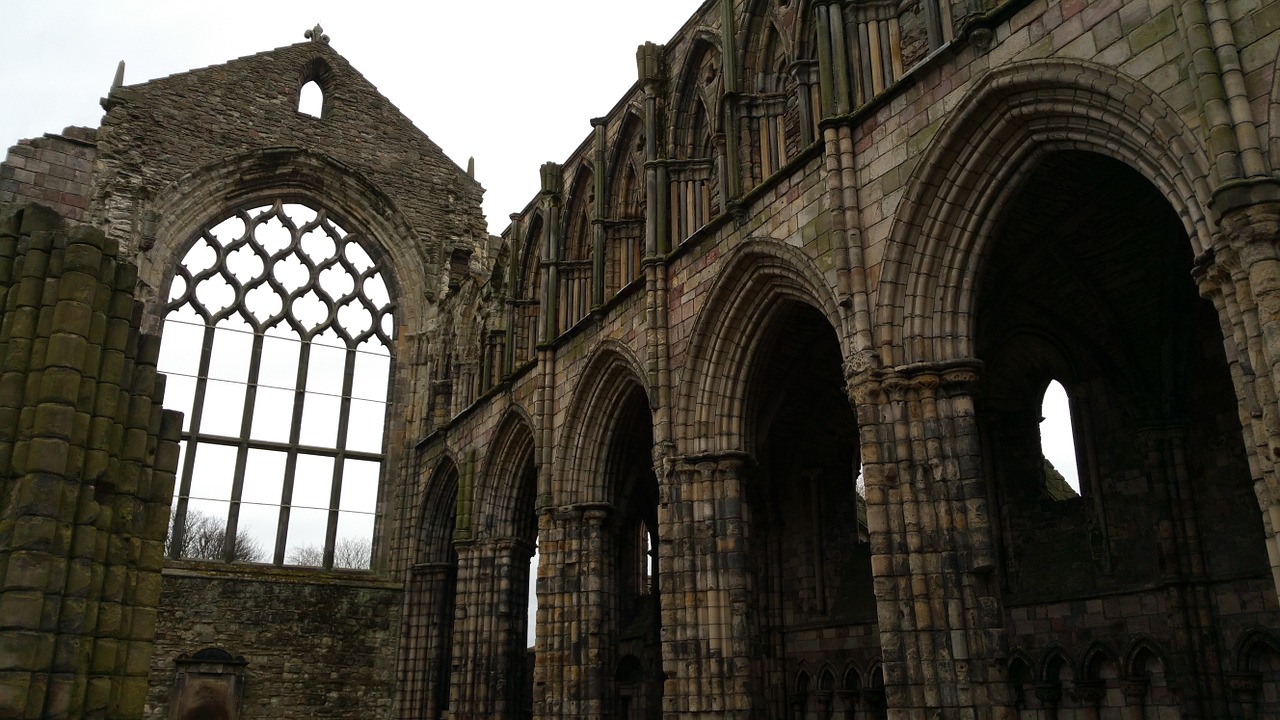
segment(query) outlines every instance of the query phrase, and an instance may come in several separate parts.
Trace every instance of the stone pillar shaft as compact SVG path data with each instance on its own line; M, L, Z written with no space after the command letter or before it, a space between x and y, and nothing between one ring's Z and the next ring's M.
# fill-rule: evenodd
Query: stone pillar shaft
M163 377L156 375L159 340L140 334L138 306L133 297L137 269L117 261L117 248L98 231L84 227L67 230L51 211L33 206L10 211L0 219L0 415L0 578L0 629L0 716L11 718L141 718L143 707L181 422L179 414L162 411Z
M519 539L496 539L458 545L459 560L450 695L450 716L456 720L516 717L521 706L526 681L524 677L526 576L533 547Z
M613 563L607 550L605 523L612 510L606 505L583 504L545 510L540 516L540 548L542 565L557 569L553 576L538 577L539 628L538 662L535 671L534 713L536 717L544 719L597 718L603 715L610 699L613 635L610 625L615 601L612 587L614 578Z
M760 659L754 651L758 638L748 558L750 511L745 500L745 476L750 459L739 454L715 457L681 459L663 487L659 507L659 548L664 562L660 580L662 597L663 665L667 677L663 700L664 717L702 717L747 718L753 708L763 707Z
M868 507L868 518L888 704L900 717L933 716L999 717L1011 707L1001 657L1001 614L993 580L994 555L980 447L971 394L978 376L972 367L955 365L928 370L912 368L913 372L863 373L849 383L858 414Z

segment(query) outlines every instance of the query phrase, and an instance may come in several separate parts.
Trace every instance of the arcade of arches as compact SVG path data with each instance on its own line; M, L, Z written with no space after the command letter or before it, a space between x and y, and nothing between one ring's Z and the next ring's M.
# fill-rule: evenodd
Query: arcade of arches
M453 164L313 30L307 42L154 82L112 88L101 129L74 129L14 147L0 177L0 201L43 201L101 231L73 230L34 205L6 213L0 232L5 307L0 415L14 430L0 527L0 637L79 653L30 652L0 670L0 715L83 717L611 718L1117 720L1280 716L1280 81L1280 4L1262 0L1178 2L707 0L668 44L639 47L637 81L568 159L541 167L541 191L498 237L485 233L478 182ZM133 397L154 414L139 484L106 464L80 499L88 514L24 501L46 477L27 468L35 439L67 440L41 418L76 399L6 392L56 353L36 312L83 262L85 236L138 269L112 318L132 317ZM155 408L153 332L175 337L165 312L188 301L200 316L245 315L240 342L254 348L223 430L185 426ZM208 325L202 365L169 381L168 406L216 380L217 328ZM60 200L42 196L28 164L90 164L93 169ZM36 515L103 543L92 553L33 540ZM283 381L260 349L286 326L303 359ZM252 397L291 397L291 421L261 436ZM220 131L195 139L159 108L177 105ZM327 385L312 384L307 357L342 356ZM211 445L229 457L213 484L197 453ZM278 218L284 230L276 248L252 218ZM1065 395L1056 432L1043 422L1052 395ZM346 527L369 541L361 556L345 555ZM75 621L51 628L39 609L57 607ZM249 227L222 238L214 224L233 216ZM204 526L208 553L181 545ZM282 469L263 475L252 459L271 455ZM45 294L33 293L34 267L46 267ZM198 526L196 509L217 506L212 525ZM198 286L223 277L225 301ZM53 568L42 586L20 568ZM249 528L269 551L248 555ZM376 393L359 362L377 362ZM222 114L220 102L261 111Z

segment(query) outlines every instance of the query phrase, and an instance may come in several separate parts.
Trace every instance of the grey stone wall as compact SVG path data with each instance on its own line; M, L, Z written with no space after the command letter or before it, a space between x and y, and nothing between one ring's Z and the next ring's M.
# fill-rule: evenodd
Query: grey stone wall
M0 203L17 203L36 202L52 208L69 221L80 222L84 220L84 211L88 202L93 164L96 157L96 130L82 127L67 127L59 134L50 133L38 138L23 140L11 147L4 162L0 167Z
M169 695L175 672L174 658L214 646L247 660L241 720L304 718L390 718L395 686L395 661L402 591L398 586L374 581L328 576L308 571L245 571L213 572L206 566L187 565L165 569L145 718L168 718Z

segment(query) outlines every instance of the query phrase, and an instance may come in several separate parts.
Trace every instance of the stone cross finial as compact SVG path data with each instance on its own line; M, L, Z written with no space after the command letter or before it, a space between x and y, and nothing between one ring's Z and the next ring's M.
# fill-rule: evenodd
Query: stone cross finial
M324 33L321 25L317 23L312 29L308 30L304 33L304 38L311 40L312 42L328 44L330 39L328 35Z

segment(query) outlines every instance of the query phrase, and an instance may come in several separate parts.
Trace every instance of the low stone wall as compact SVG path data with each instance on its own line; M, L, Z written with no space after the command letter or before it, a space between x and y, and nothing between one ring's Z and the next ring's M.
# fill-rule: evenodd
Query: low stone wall
M303 718L391 718L402 588L372 578L253 567L216 569L184 563L164 570L146 718L170 718L172 693L179 669L178 659L215 647L243 660L243 693L239 715L240 720Z

